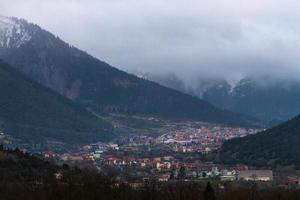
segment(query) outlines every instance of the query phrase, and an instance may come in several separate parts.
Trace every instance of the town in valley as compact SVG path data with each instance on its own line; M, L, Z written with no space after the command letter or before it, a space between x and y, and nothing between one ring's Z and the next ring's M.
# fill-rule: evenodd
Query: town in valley
M255 169L245 165L227 166L217 163L209 159L210 154L216 154L224 142L231 139L244 137L249 135L253 135L260 131L254 128L232 127L221 125L198 122L179 122L181 123L169 124L161 129L155 129L159 134L128 134L121 136L110 142L99 142L67 149L62 142L49 141L45 144L27 144L2 132L0 134L1 143L12 148L16 146L25 152L34 152L46 159L53 159L59 162L71 165L91 168L95 168L100 172L114 177L118 180L134 183L142 183L146 181L156 181L163 182L180 180L185 181L217 180L224 181L254 180L261 181L271 181L274 179L272 170L267 168L261 169Z

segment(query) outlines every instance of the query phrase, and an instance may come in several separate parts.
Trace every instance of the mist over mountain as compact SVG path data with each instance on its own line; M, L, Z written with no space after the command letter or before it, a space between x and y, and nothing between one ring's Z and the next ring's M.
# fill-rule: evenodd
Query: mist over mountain
M291 118L298 112L297 93L286 89L285 85L297 85L300 77L299 42L300 29L297 23L300 19L299 10L300 3L294 0L264 1L255 0L238 2L233 0L221 1L214 0L207 2L192 0L187 3L177 0L155 1L100 1L92 0L87 3L78 0L72 1L60 1L56 0L41 3L37 0L30 0L26 1L14 0L15 4L10 2L0 2L4 14L9 15L23 17L32 21L59 35L65 41L87 51L91 54L106 61L119 69L129 72L148 72L153 76L149 79L161 84L207 100L217 106L239 112L249 114L264 120L271 124ZM250 77L256 86L255 94L249 89L243 94L225 94L227 89L215 89L220 84L224 84L223 88L230 86L230 92L237 84ZM266 91L266 83L272 92L271 98L263 97L262 103L257 107L246 102L247 97L257 99L261 92ZM40 9L44 11L42 16L34 11ZM278 112L270 112L274 107L278 108ZM267 103L277 98L278 103ZM219 90L224 99L220 100ZM171 75L176 81L169 80ZM265 83L265 77L271 80ZM58 85L60 81L51 81ZM295 105L294 109L287 104ZM264 85L263 89L257 85ZM241 95L247 96L241 99Z
M199 78L198 82L193 83L193 85L186 84L186 82L173 74L163 75L159 75L148 73L134 72L139 76L145 79L152 80L166 86L197 97L207 101L218 107L238 113L247 114L263 121L268 126L272 126L293 118L300 113L300 80L295 79L275 78L272 76L251 76L243 78L239 80L229 81L222 79L215 79Z
M18 0L1 1L0 6L4 15L25 18L60 36L63 40L82 49L120 69L128 71L138 70L159 75L164 75L172 73L190 87L196 87L199 79L224 79L231 82L250 76L263 76L267 75L276 78L299 79L300 75L299 65L300 61L298 56L300 51L299 38L300 30L297 23L300 19L299 10L300 2L293 0L269 0L237 1L233 0L221 1L217 0L205 1L192 0L187 3L179 0L154 0L150 2L143 0L139 1L135 0L115 1L91 0L87 3L79 0L67 1L56 0L50 1L29 0L25 1ZM43 15L35 11L43 9Z
M300 200L300 11L300 0L187 0L24 0L0 0L0 200L93 199L117 200L121 199L144 200L230 200L261 199Z
M1 30L0 35L2 42L0 57L7 62L13 67L35 81L53 90L84 107L98 113L117 112L129 114L137 114L164 117L174 119L186 119L201 120L210 122L246 125L252 125L256 120L221 109L216 108L205 101L196 98L162 86L153 82L145 80L119 70L102 61L95 58L83 51L71 46L49 32L44 30L38 26L15 18L0 17Z

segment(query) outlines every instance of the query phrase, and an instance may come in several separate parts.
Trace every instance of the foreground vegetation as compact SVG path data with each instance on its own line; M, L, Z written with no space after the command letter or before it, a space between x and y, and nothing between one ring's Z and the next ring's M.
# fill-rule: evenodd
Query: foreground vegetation
M68 200L74 199L79 200L94 199L117 200L182 200L242 200L246 199L253 200L273 200L275 199L288 200L300 199L300 191L295 189L293 190L282 190L271 188L259 189L255 183L247 183L238 188L226 183L221 187L218 183L207 183L203 184L199 183L177 182L169 183L164 183L150 182L136 185L136 184L123 183L113 180L112 178L106 177L92 170L81 170L77 168L72 168L66 165L61 166L57 166L52 163L27 154L23 153L18 150L5 150L1 147L0 154L0 199L9 200L17 200L21 199L26 200Z
M300 197L300 190L279 190L275 189L257 190L252 188L236 189L216 190L208 184L205 186L189 183L177 183L162 185L155 183L145 184L141 187L137 189L129 186L128 184L118 184L110 179L90 172L74 171L70 171L66 176L66 177L59 181L55 180L44 182L40 184L36 183L25 183L15 182L13 183L1 182L0 187L1 199L8 199L12 200L16 199L45 200L67 200L75 199L79 200L92 199L121 200L183 200L257 200L272 200L276 199L287 200L298 200Z

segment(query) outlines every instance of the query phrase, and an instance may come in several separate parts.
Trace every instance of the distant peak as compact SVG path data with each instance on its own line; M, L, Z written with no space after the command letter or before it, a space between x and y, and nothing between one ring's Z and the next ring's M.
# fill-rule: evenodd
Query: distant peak
M25 27L23 21L13 17L7 17L0 15L0 48L18 48L22 45L27 42L31 39L31 36L29 32Z
M16 25L14 19L10 17L7 17L0 15L0 24L2 25L4 25L0 27L1 28L6 25L7 26L12 26Z

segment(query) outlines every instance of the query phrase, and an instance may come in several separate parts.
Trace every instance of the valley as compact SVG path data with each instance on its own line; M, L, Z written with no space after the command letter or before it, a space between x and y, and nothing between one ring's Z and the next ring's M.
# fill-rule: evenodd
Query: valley
M254 56L258 51L252 52L251 47L267 43L254 39L251 44L242 45L241 52L247 49L247 59L237 50L230 53L234 43L244 39L244 24L235 31L226 33L217 28L205 27L212 23L193 24L193 35L171 29L164 33L157 32L162 38L155 40L147 38L147 50L141 50L140 34L127 34L126 24L122 24L121 36L116 30L105 36L105 29L101 29L101 34L91 33L99 27L90 27L90 36L76 38L77 44L103 41L103 50L109 46L102 38L116 36L110 44L123 43L116 49L109 47L109 51L87 52L66 41L81 34L86 34L86 29L64 35L65 40L56 35L61 32L51 32L38 25L24 19L0 16L0 199L10 200L19 199L105 199L109 200L130 199L211 200L278 199L297 200L300 194L300 82L294 66L298 66L296 62L282 62L278 53L268 62L261 58L268 49L263 49L258 58ZM175 42L184 43L180 38L188 39L202 37L208 33L204 40L189 43L181 50ZM124 66L114 66L103 60L114 57L113 63L124 62ZM82 21L75 17L77 23L59 26L63 30L72 25L72 30ZM132 59L131 53L136 56L143 51L145 60L139 64L139 57ZM207 42L216 45L217 49L205 47ZM264 36L264 41L271 36L286 35L282 33ZM162 46L167 40L176 46ZM151 32L155 28L151 26L146 32ZM105 23L106 18L96 18ZM148 73L149 65L154 73ZM224 57L219 53L228 51ZM118 52L117 59L112 52ZM145 19L133 17L137 21ZM139 25L134 29L144 29ZM282 65L284 70L276 70ZM182 55L186 58L177 61ZM291 46L298 46L294 41ZM168 53L175 54L168 58ZM260 71L263 65L265 70Z
M240 138L258 133L259 129L236 127L227 127L222 125L187 121L173 122L156 118L147 118L139 116L110 115L111 120L115 118L120 122L126 120L126 124L130 122L135 124L135 128L125 128L116 122L113 124L121 134L114 139L107 142L100 142L82 145L70 146L65 143L47 141L46 143L24 143L20 140L15 139L3 133L0 139L1 143L10 148L18 148L24 152L33 152L39 154L47 159L51 159L77 166L95 167L101 172L108 175L113 171L118 178L123 181L134 180L143 182L147 177L153 179L157 176L157 180L164 177L163 181L170 181L170 173L177 173L180 168L184 166L186 170L193 174L198 174L197 177L204 172L209 174L209 171L219 166L213 159L207 157L212 153L220 149L223 143L228 140L234 138ZM184 178L194 180L197 175L190 175ZM128 169L126 176L121 172ZM208 177L219 176L220 174L206 176ZM141 127L148 127L147 129ZM225 170L227 168L221 167Z

